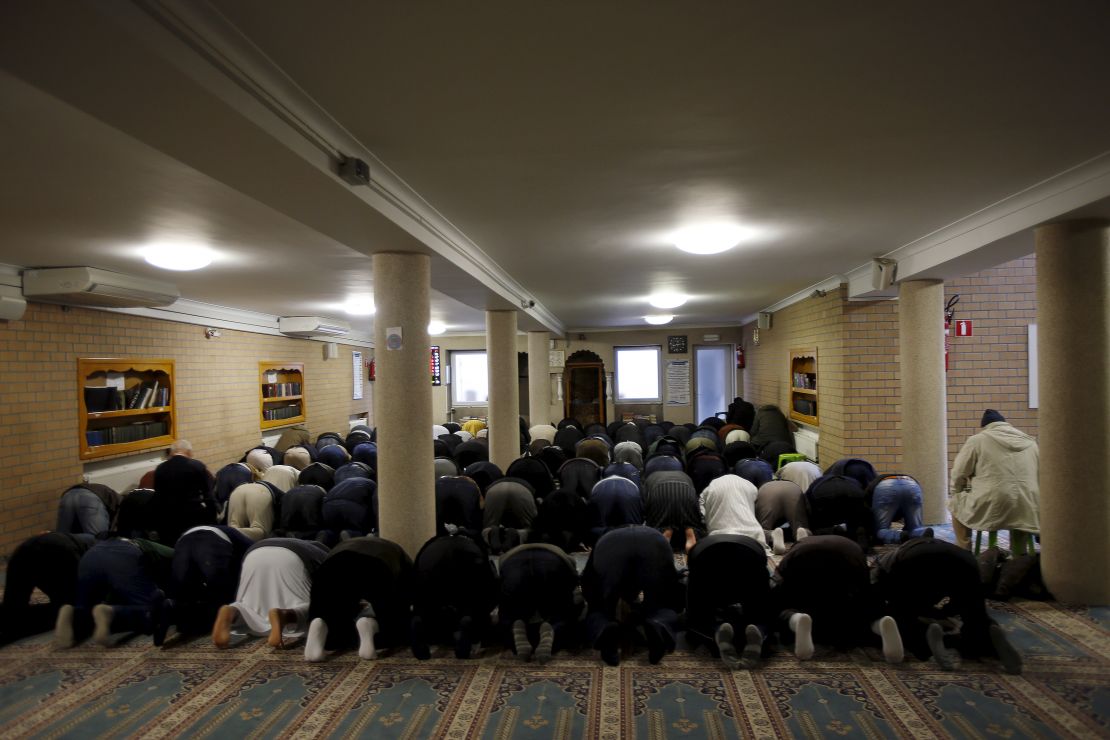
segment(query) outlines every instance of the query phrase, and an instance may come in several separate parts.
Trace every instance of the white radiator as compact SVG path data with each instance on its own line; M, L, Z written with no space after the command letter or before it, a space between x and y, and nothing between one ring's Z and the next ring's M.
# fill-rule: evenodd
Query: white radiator
M122 459L85 463L83 481L87 483L103 484L122 494L138 487L141 477L147 472L153 469L165 459L163 449Z
M811 461L818 464L818 449L819 433L814 430L803 428L794 433L795 447L798 452L805 455Z

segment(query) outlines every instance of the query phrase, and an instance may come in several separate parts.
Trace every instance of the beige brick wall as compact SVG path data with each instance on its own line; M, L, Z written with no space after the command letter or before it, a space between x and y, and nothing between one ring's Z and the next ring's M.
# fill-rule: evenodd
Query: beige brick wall
M948 283L945 288L946 298L958 292L960 299L955 308L955 319L972 319L974 332L971 338L952 338L949 359L947 404L948 419L949 458L951 462L968 436L978 431L981 414L987 407L996 409L1018 428L1035 437L1038 433L1038 413L1028 405L1028 325L1036 323L1036 263L1033 255Z
M755 348L751 340L754 323L743 327L749 367L744 372L745 398L755 403L776 403L787 410L789 374L786 360L790 349L816 345L819 359L820 461L824 467L843 456L861 456L871 461L880 471L898 471L902 468L898 301L848 302L843 291L820 298L809 298L774 314L772 329L761 332L761 345ZM955 318L973 320L973 338L952 338L947 379L949 458L950 464L965 440L978 429L983 409L996 408L1020 429L1037 436L1037 411L1028 407L1028 371L1027 326L1036 321L1035 259L1030 256L946 283L946 296L960 294Z
M816 348L818 360L818 413L820 425L819 458L822 462L834 460L841 456L847 431L844 401L846 390L844 327L845 293L841 290L827 292L827 296L809 298L774 313L770 329L760 331L760 343L757 347L753 342L754 323L743 328L747 367L743 372L743 398L757 404L775 403L788 415L790 408L789 390L790 380L789 356L791 350Z
M76 367L78 357L128 357L167 358L175 360L177 436L191 440L196 454L213 471L238 457L260 441L258 367L259 360L304 362L308 414L307 425L313 436L328 430L346 431L350 415L367 410L367 400L352 401L352 352L361 348L341 345L339 359L324 361L321 342L227 330L217 339L204 339L204 327L115 313L30 303L22 320L0 324L0 472L0 553L7 553L30 534L53 526L57 500L63 490L80 481L85 468L78 456L78 385ZM364 384L365 395L373 388ZM372 350L362 348L368 358Z

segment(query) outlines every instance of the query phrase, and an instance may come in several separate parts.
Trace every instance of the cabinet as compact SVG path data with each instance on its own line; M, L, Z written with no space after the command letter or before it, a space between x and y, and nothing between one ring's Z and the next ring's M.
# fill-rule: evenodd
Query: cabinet
M303 363L259 362L259 383L260 423L262 430L304 422L306 417L306 410Z
M807 424L818 425L819 414L818 407L818 369L816 348L790 350L790 418Z
M77 368L80 458L85 460L169 446L175 438L174 389L174 361L127 358L79 358Z

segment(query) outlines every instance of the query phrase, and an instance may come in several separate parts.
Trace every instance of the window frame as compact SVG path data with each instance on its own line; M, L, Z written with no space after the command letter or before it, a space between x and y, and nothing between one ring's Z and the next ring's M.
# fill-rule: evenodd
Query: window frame
M613 403L618 404L663 404L663 393L662 344L648 344L646 345L621 345L613 347L614 359L614 376ZM655 355L656 384L657 392L656 397L648 397L622 398L621 393L620 383L621 371L621 351L642 351L644 350L653 350Z
M482 348L473 350L450 350L450 398L452 407L483 407L488 406L489 395L488 382L488 352ZM483 355L486 359L487 394L485 400L477 401L460 400L455 396L460 386L458 369L456 358L463 355Z

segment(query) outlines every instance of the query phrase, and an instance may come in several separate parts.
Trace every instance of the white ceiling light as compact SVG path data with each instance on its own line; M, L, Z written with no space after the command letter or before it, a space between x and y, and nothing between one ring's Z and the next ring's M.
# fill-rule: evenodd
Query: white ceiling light
M367 296L355 296L347 299L347 301L342 305L342 309L348 314L353 315L365 316L374 314L375 310L373 299Z
M661 293L651 296L650 303L653 307L665 309L678 307L684 305L687 300L687 296L679 293Z
M688 253L703 255L716 254L735 247L738 243L754 235L756 230L730 223L714 223L697 225L683 228L675 232L672 237L674 243L677 248Z
M429 335L442 335L446 330L446 325L441 322L433 321L428 324L427 330Z
M148 246L139 251L147 263L160 268L178 271L189 271L204 268L212 262L214 256L212 251L204 246L187 243L161 243Z
M661 325L666 324L672 321L674 317L673 315L647 315L643 317L647 323L654 325Z

